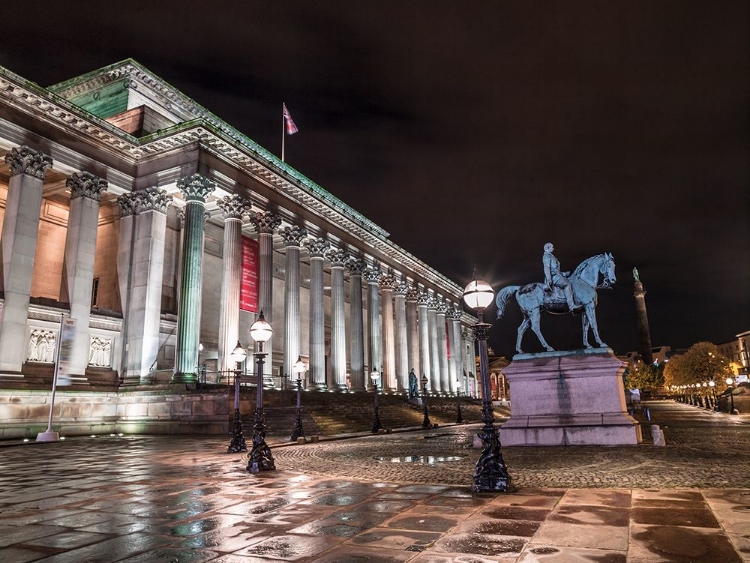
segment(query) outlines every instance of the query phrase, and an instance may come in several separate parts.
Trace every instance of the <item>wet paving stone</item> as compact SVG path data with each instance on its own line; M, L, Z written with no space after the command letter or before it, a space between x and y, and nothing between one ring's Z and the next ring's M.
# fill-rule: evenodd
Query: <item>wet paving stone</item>
M216 558L219 554L215 552L204 550L186 549L162 548L147 552L123 560L119 563L202 563Z
M518 520L488 520L481 518L472 518L461 523L458 529L459 532L505 536L526 537L532 537L541 526L541 522Z
M617 527L598 525L590 525L568 524L550 521L545 521L534 536L534 541L556 546L614 550L623 552L628 550L629 532L629 527Z
M720 527L716 519L705 505L700 509L674 509L652 508L634 508L631 513L631 517L635 523L642 524L656 524L666 526L679 526L709 528L718 528Z
M626 553L600 550L560 547L552 547L530 544L523 555L519 558L517 563L625 563L628 561Z
M111 537L107 535L88 532L72 531L70 532L64 532L53 535L22 542L28 546L54 548L60 550L67 550L95 543Z
M645 526L635 525L632 531L632 542L629 554L631 558L646 561L660 561L672 563L738 563L742 561L725 535L713 530L667 526Z
M424 531L446 532L458 524L458 520L454 518L447 518L431 515L420 514L415 516L397 517L390 520L385 527L393 528Z
M413 561L414 553L406 551L387 550L382 548L372 549L357 547L355 551L347 546L341 546L330 551L320 556L316 561L318 563L401 563L407 561Z
M396 549L423 548L429 546L442 536L438 533L413 531L405 530L393 530L382 528L377 529L362 533L348 541L357 545L368 545L382 547L388 549Z
M234 555L242 555L257 556L288 561L296 561L313 557L319 553L325 551L337 543L332 537L314 537L304 536L286 535L271 538L250 547L237 551Z
M438 551L454 552L489 556L512 555L519 555L527 543L527 539L471 533L473 534L456 534L448 536L438 541L435 546Z
M16 563L25 563L38 560L47 557L48 553L36 551L27 548L15 547L8 548L4 548L0 549L0 561Z
M627 509L604 506L570 505L561 505L549 517L549 521L554 521L573 524L599 524L607 526L628 526L630 519L630 513Z
M550 513L550 510L508 506L492 506L480 511L482 514L491 518L507 520L521 520L544 521Z

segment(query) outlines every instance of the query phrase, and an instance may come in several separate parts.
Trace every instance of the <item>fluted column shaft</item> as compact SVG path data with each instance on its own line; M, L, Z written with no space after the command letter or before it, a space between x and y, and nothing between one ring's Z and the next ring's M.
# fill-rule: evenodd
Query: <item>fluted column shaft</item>
M396 375L399 393L409 389L408 373L409 375L408 348L407 326L406 317L406 299L407 285L401 285L396 289L395 296L395 321L396 335L395 339L396 357Z
M43 184L47 168L52 166L52 158L25 146L11 150L4 159L10 166L10 179L3 223L1 244L2 248L4 301L0 321L0 371L20 374L27 352L27 320L34 263L36 251L40 210L42 198Z
M307 235L306 231L297 226L282 228L281 233L286 246L285 304L284 347L284 375L292 378L294 373L293 368L300 354L301 338L300 315L300 249L302 241Z
M419 374L420 380L422 376L428 377L428 381L432 381L429 329L427 299L425 295L421 293L417 306L419 322L420 358L421 368L421 372L414 372Z
M215 190L215 184L197 173L188 177L180 179L177 184L186 199L184 233L182 253L182 274L180 291L181 295L178 316L176 360L173 382L193 383L198 381L197 367L200 338L200 328L203 252L205 216L205 201L209 194Z
M346 390L346 344L345 319L344 266L348 258L345 252L338 250L329 251L328 257L331 262L331 300L332 304L331 321L331 351L332 385L334 390L341 391Z
M450 379L450 374L448 358L447 336L446 331L446 310L445 305L441 303L436 312L436 325L438 341L438 354L440 365L440 371L441 387L444 393L451 393L453 385Z
M349 331L351 336L350 343L350 374L351 390L356 391L365 391L364 356L364 329L362 283L362 274L365 268L365 263L360 259L352 259L346 264L350 275L350 327Z
M473 332L467 330L465 334L465 342L466 358L465 356L467 375L472 374L474 377L475 385L478 380L477 378L476 361L476 353ZM471 390L475 397L477 393L477 389L475 388Z
M259 310L263 312L265 320L276 330L278 330L273 321L273 234L281 222L280 217L272 212L267 211L257 213L252 220L259 234L259 278L258 282L259 288ZM273 360L273 337L263 345L266 356L263 367L264 371L264 385L268 387L274 387L272 376Z
M454 379L458 381L456 389L465 395L465 382L463 366L463 348L461 336L461 327L459 317L455 315L449 321L452 328L451 334L452 338L452 349L451 353L455 372Z
M224 218L223 252L219 330L219 360L218 370L223 371L232 370L236 367L230 356L240 339L239 332L239 317L240 291L242 279L242 218L250 209L249 202L237 195L226 197L219 202ZM245 341L242 346L246 346L250 343Z
M369 340L368 344L369 354L369 371L371 372L375 369L382 370L381 344L380 307L380 297L379 293L378 280L380 273L378 269L370 268L364 274L364 278L368 285L368 322ZM366 384L370 389L371 385L370 378L366 377Z
M414 288L410 288L407 293L406 298L407 345L408 358L407 361L409 369L413 369L418 378L421 374L421 366L419 350L420 350L420 342L417 306L418 293Z
M325 325L324 292L324 254L330 245L322 239L306 239L303 244L310 253L310 298L309 321L309 350L308 389L322 390L326 388L325 355Z
M382 294L382 316L383 354L382 379L383 391L391 392L395 392L397 388L396 377L395 344L394 333L393 290L394 284L392 276L388 274L381 277L380 286Z
M107 181L86 172L73 174L65 183L71 191L71 197L65 249L63 286L61 290L61 301L69 301L71 318L76 320L76 331L69 360L69 376L84 376L90 354L89 327L94 266L96 249L99 209L101 194L107 187Z
M432 370L430 383L432 391L436 393L443 391L441 377L441 370L438 335L437 322L437 312L436 308L437 304L433 298L428 306L427 312L428 320L429 340L430 362Z

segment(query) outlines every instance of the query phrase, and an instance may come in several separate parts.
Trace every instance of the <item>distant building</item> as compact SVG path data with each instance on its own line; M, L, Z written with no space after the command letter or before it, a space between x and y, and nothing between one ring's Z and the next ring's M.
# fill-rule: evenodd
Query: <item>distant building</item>
M651 348L651 352L652 360L655 365L659 365L667 361L674 353L670 346L659 346ZM637 351L632 351L627 353L627 360L630 365L634 366L643 361L641 354Z
M750 344L750 331L746 331L736 335L736 339L731 341L717 344L718 351L730 360L732 368L736 375L748 375L748 366L750 362L748 358L748 347Z

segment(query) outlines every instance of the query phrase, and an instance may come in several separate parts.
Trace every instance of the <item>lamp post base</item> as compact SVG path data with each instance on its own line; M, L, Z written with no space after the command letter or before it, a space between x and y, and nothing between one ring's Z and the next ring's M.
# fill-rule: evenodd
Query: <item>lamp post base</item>
M483 443L482 453L477 463L472 486L472 492L510 492L512 480L509 474L501 453L500 444L496 430L492 424L486 424L478 434Z
M233 421L232 437L226 453L231 453L246 452L247 450L246 444L242 429L239 409L235 409Z
M264 426L262 409L259 409L255 417L254 432L252 442L252 448L248 458L247 470L251 473L256 473L275 470L275 462L271 452L270 447L266 444L265 439L266 430Z
M456 424L461 424L463 423L463 419L461 410L460 399L458 403L457 401L457 413Z
M295 423L292 434L291 433L290 441L296 442L300 437L305 437L304 431L303 429L300 409L297 409Z
M377 406L376 406L374 410L374 415L371 433L376 434L380 433L379 432L382 428L381 422L379 416L379 410Z

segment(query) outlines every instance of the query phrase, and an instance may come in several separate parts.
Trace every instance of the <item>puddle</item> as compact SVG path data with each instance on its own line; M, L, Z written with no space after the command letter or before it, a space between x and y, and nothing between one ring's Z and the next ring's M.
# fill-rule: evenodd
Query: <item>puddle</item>
M433 465L441 463L454 462L460 461L465 456L406 456L392 457L378 456L373 458L380 463L416 463L420 464Z

